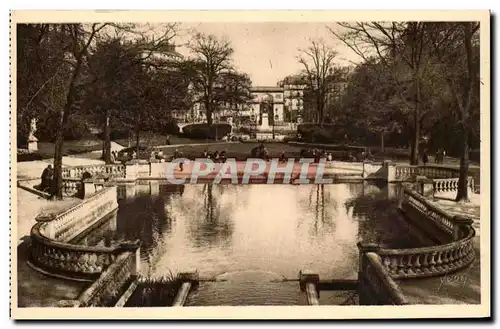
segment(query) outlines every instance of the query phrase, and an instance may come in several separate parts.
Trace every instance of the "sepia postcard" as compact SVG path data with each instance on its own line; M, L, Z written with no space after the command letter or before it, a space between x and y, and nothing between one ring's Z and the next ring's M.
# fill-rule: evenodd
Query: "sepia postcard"
M491 318L490 142L490 11L11 11L11 319L348 319Z

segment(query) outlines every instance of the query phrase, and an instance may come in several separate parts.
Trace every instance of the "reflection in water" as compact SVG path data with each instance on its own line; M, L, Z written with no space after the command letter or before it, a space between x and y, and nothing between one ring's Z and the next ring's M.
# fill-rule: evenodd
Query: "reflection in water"
M397 186L379 186L368 183L315 185L161 185L155 184L143 185L133 191L130 186L119 186L120 197L116 228L110 239L140 239L143 270L151 274L162 274L197 269L203 277L219 276L225 273L271 273L289 278L295 278L301 269L312 269L323 278L356 278L359 254L356 245L358 241L374 242L391 247L410 246L407 230L397 210L397 201L388 200L388 195L397 196Z

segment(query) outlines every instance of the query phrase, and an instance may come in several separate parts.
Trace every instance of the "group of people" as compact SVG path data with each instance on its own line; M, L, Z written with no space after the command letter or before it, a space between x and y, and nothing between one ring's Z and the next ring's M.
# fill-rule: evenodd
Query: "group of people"
M251 157L254 158L259 158L268 161L270 157L269 158L269 153L267 149L262 142L261 144L260 142L259 146L252 148L251 153Z
M157 160L161 162L164 162L166 157L165 156L162 150L153 150L151 153L150 159L153 160Z
M446 151L442 148L441 148L436 152L435 159L435 163L440 164L442 164L443 163L446 156Z
M315 163L319 163L321 159L325 159L326 161L330 162L333 160L333 156L330 152L326 152L326 150L319 150L315 148L311 150L307 149L302 149L301 152L301 157L306 158L313 158Z
M202 158L209 159L210 159L214 162L219 163L225 163L227 159L227 155L225 150L224 150L220 152L216 150L216 151L212 153L207 150L204 150L202 154Z

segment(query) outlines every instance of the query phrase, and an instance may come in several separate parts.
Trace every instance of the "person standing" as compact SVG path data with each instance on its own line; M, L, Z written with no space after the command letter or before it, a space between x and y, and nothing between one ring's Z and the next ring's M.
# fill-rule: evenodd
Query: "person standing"
M424 150L423 154L422 155L422 160L425 167L428 161L428 157L427 150Z
M170 135L167 135L166 138L166 145L171 145Z

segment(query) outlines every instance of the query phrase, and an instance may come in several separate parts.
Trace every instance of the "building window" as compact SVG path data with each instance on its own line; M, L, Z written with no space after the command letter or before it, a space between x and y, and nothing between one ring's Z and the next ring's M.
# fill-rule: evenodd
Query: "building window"
M282 99L282 95L280 94L276 94L275 97L275 99L280 100Z

